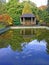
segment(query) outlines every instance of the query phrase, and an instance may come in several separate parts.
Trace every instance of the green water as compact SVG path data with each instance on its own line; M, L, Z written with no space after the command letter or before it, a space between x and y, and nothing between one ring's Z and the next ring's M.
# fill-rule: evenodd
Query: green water
M28 42L29 42L36 39L40 41L41 40L45 40L49 45L49 30L43 29L19 29L15 30L9 30L3 34L1 35L0 36L0 48L7 47L5 46L11 45L11 48L14 50L19 49L17 50L21 50L21 43ZM47 47L48 46L49 46L48 44ZM49 47L48 47L48 48L49 48Z

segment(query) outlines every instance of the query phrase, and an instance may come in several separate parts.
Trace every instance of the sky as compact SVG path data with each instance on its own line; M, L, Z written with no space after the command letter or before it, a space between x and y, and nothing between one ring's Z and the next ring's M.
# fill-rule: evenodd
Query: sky
M29 0L35 3L38 7L42 5L47 5L47 0ZM22 1L24 0L19 0Z
M38 6L36 7L38 7L42 5L47 5L47 0L29 0L33 2ZM7 0L6 0L7 2L9 1ZM19 0L22 1L24 0Z

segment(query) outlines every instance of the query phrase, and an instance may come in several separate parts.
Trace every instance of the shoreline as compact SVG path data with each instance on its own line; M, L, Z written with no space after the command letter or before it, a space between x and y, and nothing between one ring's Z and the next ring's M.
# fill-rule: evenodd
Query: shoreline
M0 30L0 34L2 34L10 29L45 29L49 30L49 27L45 26L11 26L1 29Z
M8 27L0 29L0 34L2 34L10 29L10 27Z
M45 26L10 26L10 29L39 29L37 28L41 29L45 29L49 30L49 27Z

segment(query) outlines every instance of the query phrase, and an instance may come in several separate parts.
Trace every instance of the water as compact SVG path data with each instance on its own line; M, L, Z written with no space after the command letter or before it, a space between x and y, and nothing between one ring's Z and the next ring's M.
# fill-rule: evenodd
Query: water
M10 30L1 35L0 36L0 65L49 65L49 31L45 29L26 29L28 30L24 29L26 30Z

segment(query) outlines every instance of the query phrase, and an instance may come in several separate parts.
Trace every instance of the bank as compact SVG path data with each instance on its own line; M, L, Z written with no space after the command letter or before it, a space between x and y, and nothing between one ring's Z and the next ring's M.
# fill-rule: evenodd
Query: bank
M39 29L37 28L41 29L45 29L49 30L49 27L45 26L11 26L10 29L28 29L30 28L35 29Z
M45 26L11 26L7 27L0 29L0 34L2 34L10 29L45 29L49 30L49 27Z

